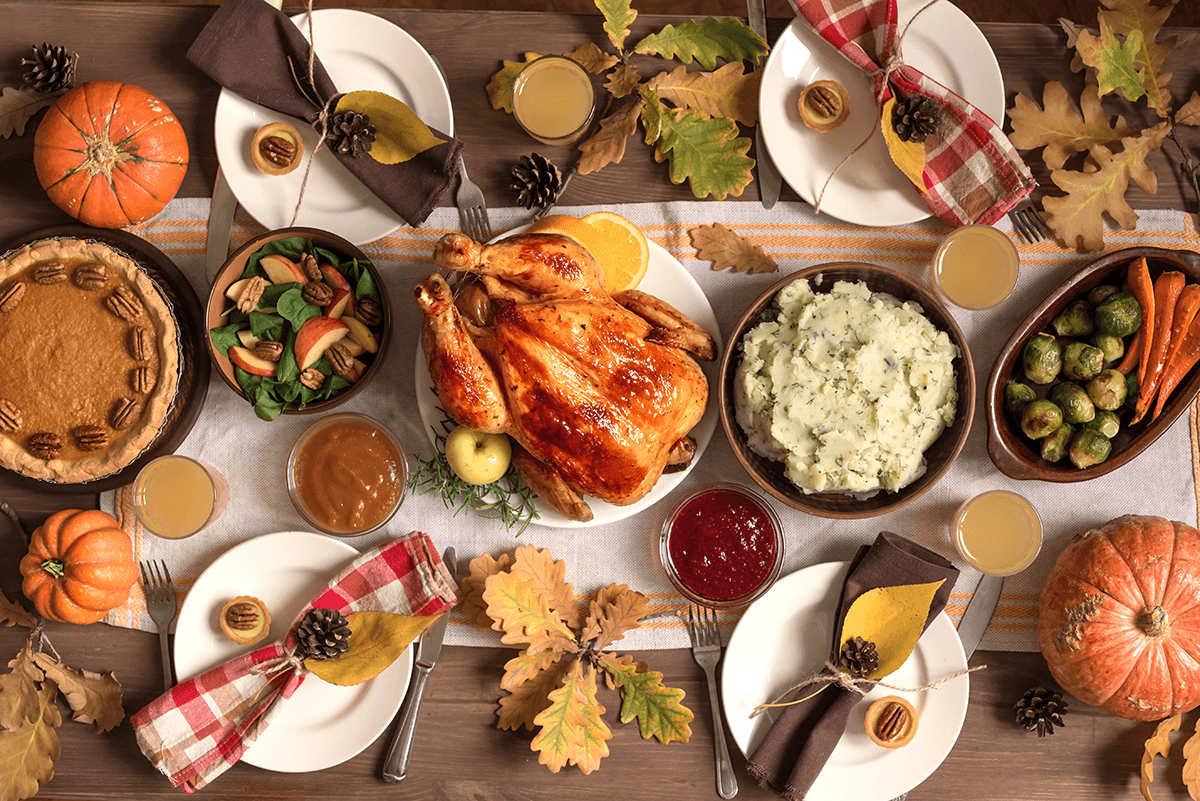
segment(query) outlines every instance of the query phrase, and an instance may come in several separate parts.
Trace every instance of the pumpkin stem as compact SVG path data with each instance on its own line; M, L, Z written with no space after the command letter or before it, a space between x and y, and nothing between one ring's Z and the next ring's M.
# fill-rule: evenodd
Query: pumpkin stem
M65 565L60 559L49 558L42 561L40 564L41 569L45 570L56 578L62 577L65 572Z
M1147 637L1161 638L1167 635L1173 626L1165 610L1160 606L1156 605L1148 609L1143 610L1137 621L1137 625Z

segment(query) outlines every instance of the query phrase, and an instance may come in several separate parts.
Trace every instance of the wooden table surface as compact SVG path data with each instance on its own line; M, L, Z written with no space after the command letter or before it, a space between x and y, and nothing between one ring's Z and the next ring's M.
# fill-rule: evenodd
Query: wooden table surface
M641 740L635 725L616 722L616 694L602 695L614 737L600 771L586 778L572 768L552 776L529 749L530 733L501 732L493 725L505 650L455 647L445 649L428 686L408 779L397 788L379 778L388 736L345 764L315 774L277 774L239 764L202 793L212 799L282 798L546 799L559 798L698 799L715 797L711 719L703 675L686 650L641 653L674 686L682 687L696 716L690 743L665 745ZM1014 727L1011 706L1027 688L1052 681L1040 654L980 651L970 661L989 668L972 676L969 709L957 744L940 769L908 795L911 800L952 798L1033 800L1136 798L1142 744L1153 727L1105 716L1075 701L1062 731L1042 739ZM144 85L168 103L185 126L193 157L180 196L209 196L217 167L211 128L218 87L185 62L182 56L215 8L182 6L0 2L0 85L19 85L19 60L34 42L51 41L81 53L77 80L112 79ZM483 88L501 60L529 50L563 52L586 40L602 41L598 18L553 14L379 10L374 11L409 31L445 66L470 173L493 206L515 205L508 171L521 155L537 150L559 163L569 163L568 151L536 145L521 133L510 116L491 110ZM68 722L61 727L62 755L42 798L178 798L178 793L139 753L128 722L104 736ZM115 672L124 687L127 714L138 709L161 692L157 636L101 626L48 625L49 636L68 665ZM980 25L1000 60L1009 101L1018 90L1039 98L1044 81L1056 77L1077 90L1082 79L1069 71L1069 57L1057 28L987 22ZM665 167L654 163L650 149L631 138L623 163L572 181L563 203L689 200L688 189L670 184ZM39 190L31 159L33 133L0 142L0 242L66 219ZM0 475L0 498L15 506L30 529L58 508L95 505L95 496L47 494ZM1195 208L1195 200L1166 158L1155 157L1160 189L1154 197L1130 190L1135 208ZM1179 29L1179 49L1170 61L1178 98L1200 87L1200 29ZM0 517L0 588L19 598L17 537ZM1178 757L1159 769L1156 798L1185 797ZM750 780L732 742L742 798L773 798ZM15 654L26 632L19 629L0 629L0 654ZM641 15L633 28L635 38L674 18ZM1194 152L1200 136L1194 128L1181 133ZM777 19L768 24L772 41L788 23ZM758 201L753 183L742 200ZM798 199L785 186L783 200Z

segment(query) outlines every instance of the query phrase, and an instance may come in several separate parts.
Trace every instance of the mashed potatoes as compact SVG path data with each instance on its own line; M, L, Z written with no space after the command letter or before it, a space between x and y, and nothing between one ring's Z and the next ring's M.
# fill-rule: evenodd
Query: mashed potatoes
M778 315L747 332L736 380L737 419L755 453L785 462L787 477L806 492L832 491L866 493L883 488L894 493L925 473L924 452L955 418L957 395L953 361L958 351L946 333L937 330L916 305L873 296L864 283L837 282L829 293L814 293L806 279L797 279L777 293Z

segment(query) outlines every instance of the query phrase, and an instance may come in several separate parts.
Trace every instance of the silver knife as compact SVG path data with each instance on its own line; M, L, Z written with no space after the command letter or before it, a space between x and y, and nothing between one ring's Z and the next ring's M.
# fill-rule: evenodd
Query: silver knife
M424 631L419 641L413 683L401 709L400 722L387 754L382 775L387 782L394 783L401 781L406 777L407 767L422 698L427 681L439 655L449 618L449 611ZM452 575L455 571L455 551L452 546L444 551L443 562L450 568Z
M755 141L756 167L760 199L764 208L769 209L773 207L779 198L782 180L778 169L767 152L763 139L760 122L755 127ZM766 40L765 0L747 0L749 26L761 37Z
M219 270L228 258L232 226L237 206L237 200L228 182L219 168L210 207L206 245L206 274L209 284L213 282Z
M978 646L988 626L998 602L1004 582L1004 577L984 574L977 586L957 629L966 657L969 659Z

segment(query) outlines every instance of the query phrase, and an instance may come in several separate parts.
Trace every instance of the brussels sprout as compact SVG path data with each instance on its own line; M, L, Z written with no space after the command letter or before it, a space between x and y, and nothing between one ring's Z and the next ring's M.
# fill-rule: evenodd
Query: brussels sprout
M1011 383L1006 386L1004 394L1004 405L1007 412L1019 417L1026 405L1036 399L1036 395L1033 389L1024 383Z
M1113 285L1106 285L1100 285L1092 289L1088 294L1087 298L1088 302L1094 306L1098 306L1111 296L1119 292L1119 288Z
M1083 426L1085 429L1097 432L1111 440L1120 430L1120 420L1115 412L1104 410L1098 410L1094 418Z
M1136 372L1132 372L1125 377L1126 389L1126 399L1124 403L1126 409L1136 409L1136 402L1139 391L1139 384Z
M1117 410L1125 403L1127 396L1127 380L1125 376L1113 369L1105 369L1090 380L1086 386L1087 393L1097 408L1103 410Z
M1068 454L1071 462L1080 469L1103 463L1111 453L1112 444L1110 440L1102 434L1085 428L1077 432L1072 440Z
M1087 392L1080 386L1074 383L1064 382L1054 386L1048 398L1061 409L1063 420L1069 423L1085 423L1093 419L1095 415L1095 407Z
M1037 400L1028 404L1023 411L1021 421L1021 427L1024 434L1031 439L1039 439L1048 435L1061 426L1063 422L1063 415L1061 409L1050 400Z
M1065 458L1071 441L1075 433L1075 428L1069 423L1065 423L1043 439L1040 452L1041 458L1049 462L1058 462Z
M1023 362L1025 375L1028 380L1037 384L1047 384L1054 380L1058 375L1062 367L1062 348L1058 342L1053 336L1046 334L1037 334L1027 342L1023 351Z
M1062 373L1066 378L1077 381L1085 381L1099 374L1103 368L1104 357L1100 349L1086 343L1078 341L1069 342L1063 349L1062 362Z
M1115 362L1123 357L1125 353L1125 344L1123 339L1108 334L1100 333L1096 333L1091 340L1091 345L1101 350L1104 356L1104 361L1107 363Z
M1129 336L1136 332L1142 322L1142 308L1136 299L1128 293L1119 292L1110 296L1096 307L1094 314L1095 325L1101 332L1120 337Z
M1079 300L1071 303L1051 322L1056 333L1060 336L1084 336L1089 335L1095 331L1095 324L1093 318L1093 306L1085 300Z

